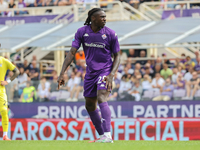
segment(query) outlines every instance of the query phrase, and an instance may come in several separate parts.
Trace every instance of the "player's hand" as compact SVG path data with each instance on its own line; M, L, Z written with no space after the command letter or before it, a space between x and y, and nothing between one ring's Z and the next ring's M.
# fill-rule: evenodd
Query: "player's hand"
M110 74L109 75L105 77L102 81L103 83L105 80L106 84L107 91L111 91L112 89L112 84L113 78L114 76Z
M8 85L8 82L6 81L0 81L1 85L4 86Z
M57 83L58 81L58 91L60 87L60 86L64 85L63 86L65 85L65 81L63 75L60 75L58 78Z

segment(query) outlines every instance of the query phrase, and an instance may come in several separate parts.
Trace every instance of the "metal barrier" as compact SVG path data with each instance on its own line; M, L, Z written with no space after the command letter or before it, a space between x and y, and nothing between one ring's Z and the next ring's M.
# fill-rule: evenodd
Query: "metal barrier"
M169 6L171 5L180 5L180 8L178 9L187 9L185 8L190 9L196 7L192 5L197 4L199 4L200 6L200 0L196 0L198 1L176 1L160 2L145 2L141 4L139 9L141 13L142 13L147 16L153 20L160 20L162 16L162 12L166 10L172 10L174 9ZM184 6L186 7L183 7Z

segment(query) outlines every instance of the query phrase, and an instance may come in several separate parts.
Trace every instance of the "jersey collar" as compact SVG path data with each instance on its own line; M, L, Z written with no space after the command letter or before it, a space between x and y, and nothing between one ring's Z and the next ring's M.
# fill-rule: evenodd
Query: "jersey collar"
M97 32L98 33L104 34L105 27L105 25L102 29ZM89 24L88 27L90 33L94 33Z

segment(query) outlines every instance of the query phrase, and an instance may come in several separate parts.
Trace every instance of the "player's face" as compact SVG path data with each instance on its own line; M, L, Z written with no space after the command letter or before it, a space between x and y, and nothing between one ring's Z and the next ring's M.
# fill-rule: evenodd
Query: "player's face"
M97 12L97 14L95 16L94 22L96 26L103 28L105 26L106 22L106 15L104 11L101 11Z

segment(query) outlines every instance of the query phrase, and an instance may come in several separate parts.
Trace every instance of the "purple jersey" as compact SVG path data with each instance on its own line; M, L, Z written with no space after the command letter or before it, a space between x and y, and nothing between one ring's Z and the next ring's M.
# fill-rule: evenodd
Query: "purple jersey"
M97 71L106 70L110 70L111 72L113 61L112 63L111 55L112 53L116 53L120 51L117 35L114 31L107 27L106 26L96 33L94 33L90 26L86 25L78 29L77 33L76 33L72 43L72 47L79 49L80 45L82 44L84 51L86 60L87 68L86 70L88 74L93 75L98 75Z

